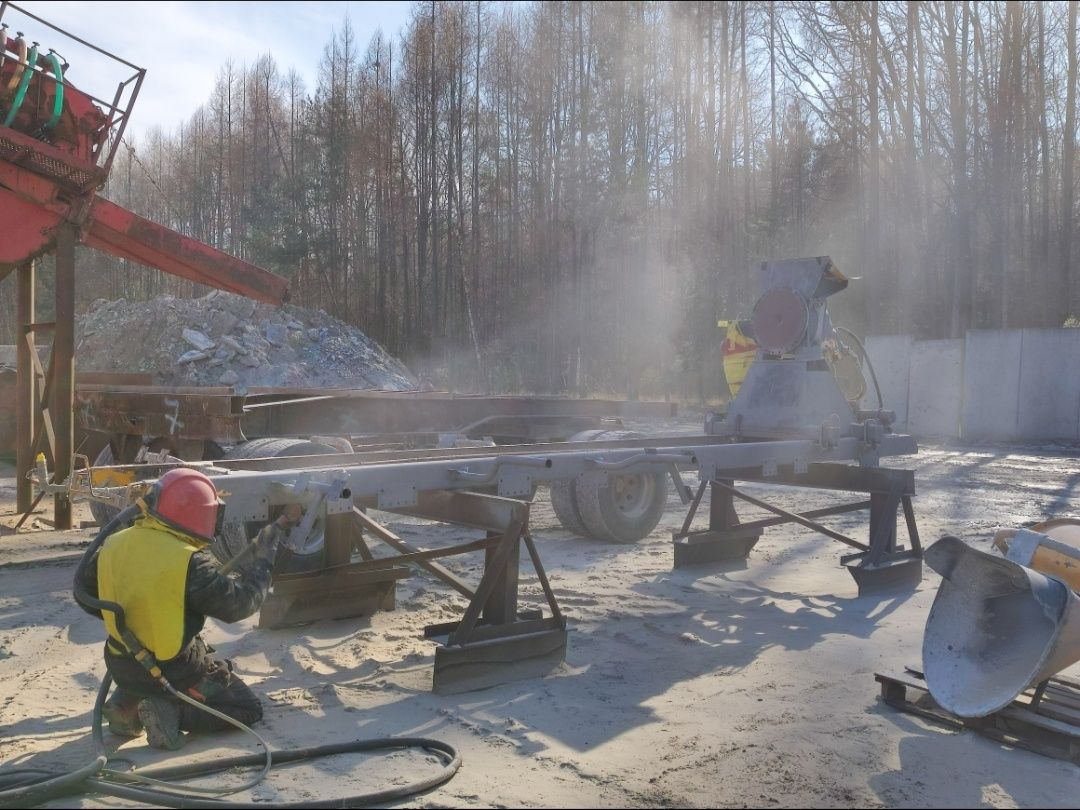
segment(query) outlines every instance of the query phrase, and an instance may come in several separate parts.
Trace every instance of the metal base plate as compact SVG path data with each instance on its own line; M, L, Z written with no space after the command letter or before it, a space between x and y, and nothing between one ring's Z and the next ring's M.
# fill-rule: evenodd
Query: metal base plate
M862 555L845 558L844 563L855 580L860 596L915 589L922 580L922 558L909 556L887 560L872 567L859 565Z
M553 629L529 634L490 639L452 646L436 647L433 680L433 691L438 694L452 694L478 690L504 683L544 676L552 671L565 661L567 644L567 631L563 629Z
M272 591L263 602L259 618L259 628L280 628L325 619L349 618L370 615L379 610L393 610L395 606L395 591L396 581L409 575L408 567L394 566L378 570L350 571L350 566L340 566L326 571L304 574L293 574L275 578Z
M706 530L682 536L673 535L674 558L674 567L679 568L710 563L745 560L762 535L761 529L743 529L735 528L719 531Z

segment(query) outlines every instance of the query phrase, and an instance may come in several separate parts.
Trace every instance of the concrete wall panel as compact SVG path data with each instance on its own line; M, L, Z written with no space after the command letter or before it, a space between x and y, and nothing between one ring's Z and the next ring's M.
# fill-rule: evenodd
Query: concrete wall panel
M1023 342L1023 330L980 330L967 332L965 339L963 378L964 383L962 433L963 439L1008 441L1019 439L1018 422L1020 390L1021 350Z
M963 341L959 339L920 341L912 344L909 378L908 413L908 431L917 438L932 437L955 439L959 436L963 390Z
M1026 440L1077 440L1080 436L1080 329L1024 329L1023 334L1018 391L1018 438Z

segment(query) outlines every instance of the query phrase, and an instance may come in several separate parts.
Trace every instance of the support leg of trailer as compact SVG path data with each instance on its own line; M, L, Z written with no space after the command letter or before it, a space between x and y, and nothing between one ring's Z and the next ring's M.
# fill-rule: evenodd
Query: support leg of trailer
M687 519L681 531L673 534L674 556L674 567L679 568L702 564L745 560L762 535L761 529L741 526L735 509L732 493L716 482L709 482L711 491L709 521L709 528L704 531L690 532L689 527L704 494L706 482L702 482L691 504ZM732 485L731 480L721 480L720 484Z
M380 610L394 610L396 582L410 573L407 567L395 565L392 558L388 558L384 568L374 568L363 563L354 566L351 562L352 551L362 526L351 513L327 515L325 540L326 556L324 569L309 573L275 576L272 591L263 602L258 626L270 628L290 626L324 619L350 618L370 615Z
M910 500L897 485L888 493L872 492L870 496L870 546L867 551L846 556L841 560L856 582L860 596L880 594L900 590L909 590L918 586L922 576L922 554ZM897 540L897 510L903 504L910 537L911 549L899 547Z
M66 224L58 228L55 258L55 324L52 362L50 368L52 376L50 409L55 437L54 458L54 475L57 482L67 481L72 473L74 446L74 343L75 253L76 235L74 226ZM71 529L73 524L71 500L66 492L54 494L54 519L56 529Z
M436 649L432 691L443 694L471 691L502 683L545 675L565 661L567 638L565 620L558 610L534 546L528 538L528 503L520 502L514 510L497 543L485 551L485 571L461 621L426 628L425 635L443 642ZM545 619L541 612L518 611L518 588L520 550L525 541L553 614ZM497 534L495 527L489 527L489 539ZM492 496L468 495L477 499Z

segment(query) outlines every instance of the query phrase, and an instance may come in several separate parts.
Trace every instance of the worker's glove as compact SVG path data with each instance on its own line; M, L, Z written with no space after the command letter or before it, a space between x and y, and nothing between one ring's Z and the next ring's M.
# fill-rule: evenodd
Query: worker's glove
M286 540L288 530L300 522L302 511L299 504L289 504L278 518L263 528L255 540L254 558L264 560L273 566L280 544Z
M284 509L275 522L283 528L289 529L299 524L301 520L303 512L302 508L300 504L288 504Z
M262 560L266 562L272 567L274 563L280 546L286 536L284 529L276 521L266 525L259 533L254 541L255 547L253 555L256 560Z

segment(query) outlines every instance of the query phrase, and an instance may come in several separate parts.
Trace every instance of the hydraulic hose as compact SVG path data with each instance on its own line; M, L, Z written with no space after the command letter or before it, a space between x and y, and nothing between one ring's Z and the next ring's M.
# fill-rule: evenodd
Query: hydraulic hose
M11 107L4 121L3 126L10 127L23 103L38 59L38 48L36 44L31 48L23 70Z
M436 753L444 763L441 769L412 783L344 797L312 801L282 802L258 802L261 808L344 808L386 803L430 790L451 779L461 766L461 755L447 743L423 737L388 737L311 747L273 751L262 737L241 722L174 689L162 676L159 682L174 697L226 721L254 737L264 747L264 753L243 755L209 762L126 771L110 768L102 727L102 713L113 679L107 673L99 688L92 715L93 760L75 770L62 774L38 768L0 771L0 808L33 806L61 796L97 792L149 805L180 808L234 808L239 803L219 798L199 798L191 793L209 793L220 797L253 788L265 778L273 764L295 763L337 754L418 748ZM130 634L124 623L124 610L119 604L93 597L80 584L87 566L110 534L129 525L144 512L144 505L141 501L121 511L101 529L83 555L75 573L74 596L82 606L114 613L117 628L126 639ZM195 778L241 767L252 767L263 766L255 776L238 786L225 789L173 784L174 780Z
M35 780L32 775L51 773L42 769L14 769L0 773L0 807L26 807L41 803L55 796L66 795L73 791L78 792L79 787L104 769L108 760L103 748L95 746L97 750L93 760L73 771ZM99 689L94 709L94 718L99 732L101 712L112 680L107 675ZM3 785L10 781L15 781L16 785L3 790Z
M92 761L74 771L57 774L41 769L14 769L0 773L0 808L30 807L64 796L95 793L127 799L145 805L178 808L235 808L239 803L222 799L203 799L191 795L192 786L176 786L182 792L132 785L132 780L157 785L167 785L175 780L201 777L237 768L258 766L265 760L262 754L254 754L216 759L210 762L152 768L137 772L126 772L109 769L102 727L102 710L112 683L111 676L106 675L99 689L93 713L92 734L96 753ZM434 752L444 762L441 769L412 783L348 796L308 801L282 802L259 802L258 806L273 810L297 808L345 808L380 805L431 790L450 780L460 768L463 759L454 747L441 741L420 737L386 737L309 747L270 751L275 765L302 762L333 755L417 748ZM252 786L248 784L228 789L197 789L218 794L234 793Z
M44 125L43 129L46 131L53 129L59 121L63 107L64 95L64 84L63 69L60 57L54 51L50 51L47 56L50 63L51 71L55 80L54 84L55 92L53 110L52 115Z
M854 332L844 327L834 326L835 330L851 338L858 348L868 367L875 390L878 403L879 410L884 408L883 399L880 386L871 360L863 344Z
M27 57L27 43L20 32L13 44L13 48L16 52L17 62L5 90L10 91L17 86L26 67Z

